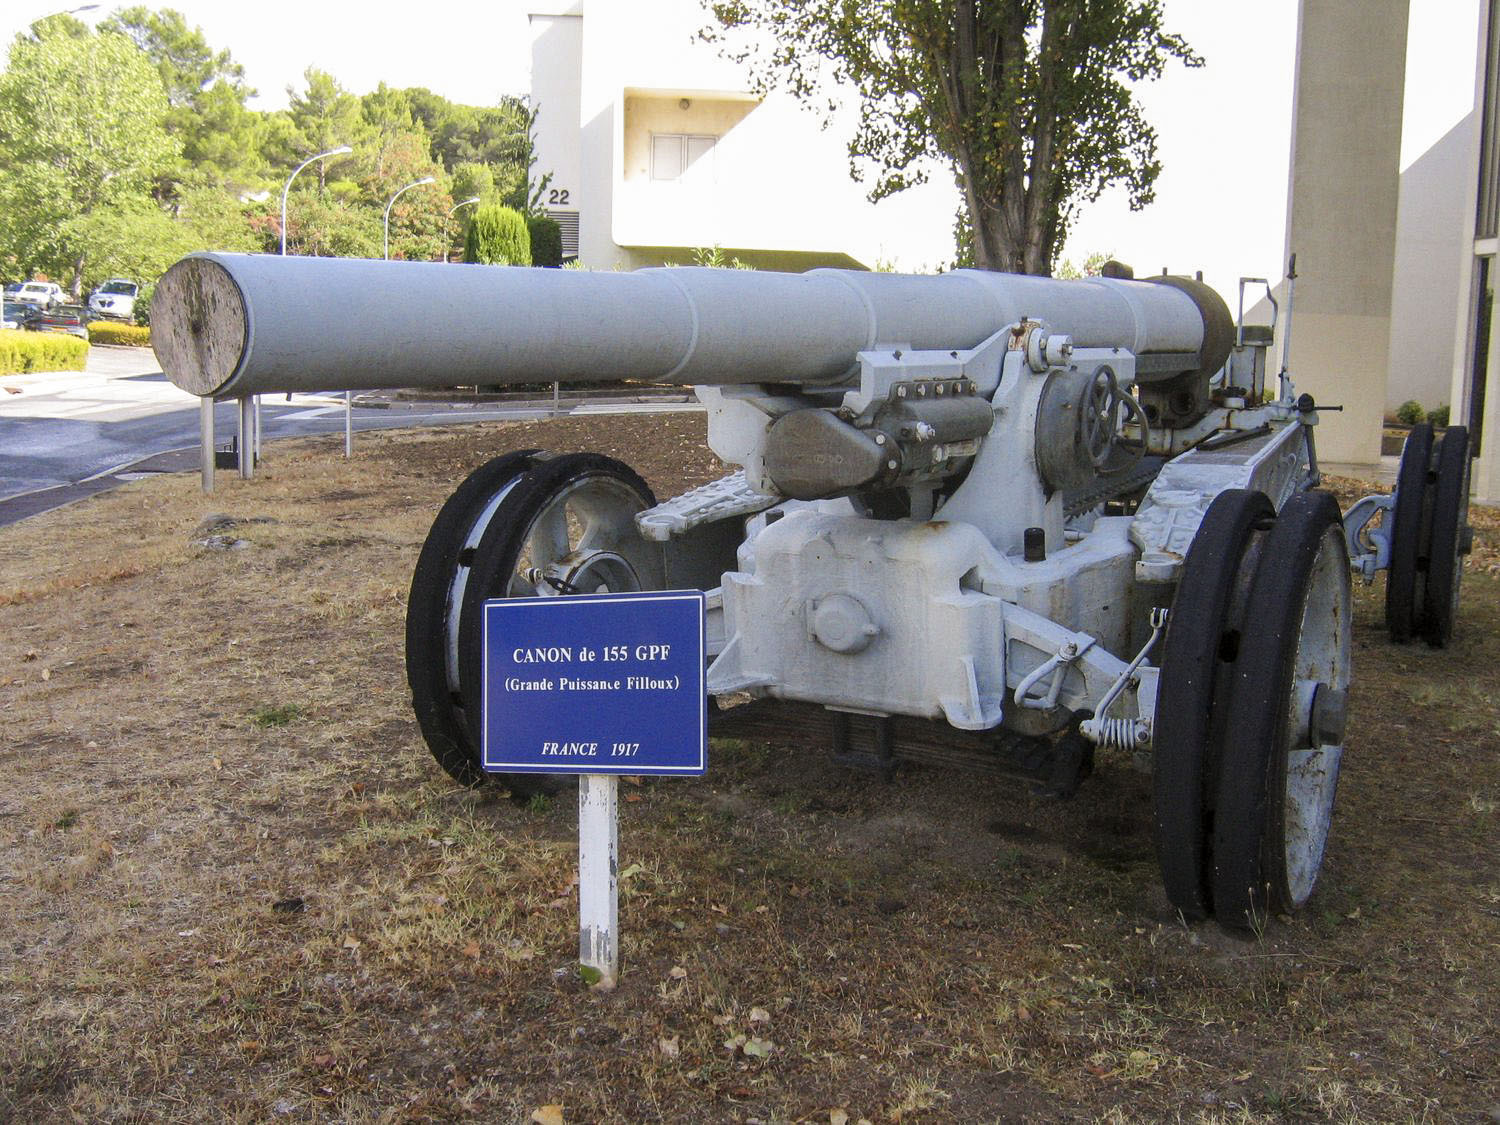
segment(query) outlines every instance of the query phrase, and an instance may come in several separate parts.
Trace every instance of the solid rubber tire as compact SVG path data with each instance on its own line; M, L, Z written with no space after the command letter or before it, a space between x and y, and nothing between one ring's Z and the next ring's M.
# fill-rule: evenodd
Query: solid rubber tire
M1329 492L1308 491L1290 498L1281 510L1265 541L1250 589L1249 605L1256 616L1243 632L1228 695L1224 745L1219 765L1211 855L1211 891L1216 922L1231 933L1254 931L1272 911L1285 907L1267 881L1265 858L1276 757L1284 760L1290 738L1290 697L1303 615L1314 564L1328 527L1342 524L1339 506ZM1343 576L1349 580L1346 549Z
M1257 526L1274 517L1275 509L1263 492L1235 488L1219 494L1209 506L1189 549L1169 615L1163 646L1154 733L1153 804L1155 844L1164 887L1173 906L1189 920L1203 919L1212 911L1208 880L1209 795L1205 788L1218 756L1213 720L1215 691L1226 671L1221 649L1231 598L1244 553Z
M1466 426L1452 426L1447 429L1438 443L1434 461L1436 479L1433 486L1429 539L1421 614L1421 630L1424 638L1432 647L1445 648L1452 636L1461 585L1459 572L1461 541L1467 518L1469 475L1469 438Z
M1395 504L1392 512L1391 557L1387 573L1385 618L1391 641L1405 644L1414 636L1418 625L1418 559L1422 551L1422 523L1434 432L1430 424L1422 423L1412 428L1404 444L1397 477Z
M502 595L523 549L533 520L543 511L556 493L569 483L591 475L608 475L624 482L640 496L642 509L655 506L655 497L647 483L625 463L599 454L578 453L557 456L540 462L518 482L500 506L479 543L460 611L459 640L459 669L460 697L475 704L463 708L472 746L482 747L482 687L478 687L483 674L483 602ZM523 796L557 793L569 779L568 775L528 774L496 774L515 793Z
M537 450L520 450L494 458L471 473L446 500L436 516L415 565L407 605L405 662L413 709L424 740L439 765L460 784L473 788L486 780L476 749L449 691L447 671L447 601L462 547L479 515L497 492L530 468Z

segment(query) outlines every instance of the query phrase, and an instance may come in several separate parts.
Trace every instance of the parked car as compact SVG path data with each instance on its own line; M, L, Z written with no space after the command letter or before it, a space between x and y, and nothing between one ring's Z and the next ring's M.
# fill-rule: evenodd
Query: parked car
M3 302L3 329L17 329L21 328L26 317L36 311L34 307L7 299Z
M63 303L64 295L59 286L53 282L29 281L21 284L12 299L19 302L42 308L50 308Z
M48 332L61 332L79 337L87 341L89 337L87 325L90 318L87 308L77 305L59 305L54 308L34 311L24 322L22 326L25 330Z
M133 315L135 303L139 294L139 285L135 282L123 279L112 279L104 282L93 291L88 300L88 306L97 316L130 321Z

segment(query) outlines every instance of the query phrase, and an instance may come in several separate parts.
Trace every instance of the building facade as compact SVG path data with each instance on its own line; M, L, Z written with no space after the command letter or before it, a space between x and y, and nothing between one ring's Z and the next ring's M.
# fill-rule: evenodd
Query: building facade
M593 269L627 269L688 261L694 249L715 248L760 268L800 270L822 265L854 267L873 264L880 244L872 206L850 177L846 153L836 130L823 131L819 118L786 95L760 97L746 88L743 72L696 35L710 18L698 0L636 0L630 4L565 0L535 4L529 17L532 37L532 104L537 108L536 171L552 174L541 203L563 226L566 253Z
M1481 0L1475 83L1475 109L1464 125L1467 130L1460 236L1451 386L1451 421L1469 426L1472 449L1477 455L1472 469L1473 497L1483 503L1500 504L1500 394L1500 352L1491 325L1500 237L1500 5L1491 0Z

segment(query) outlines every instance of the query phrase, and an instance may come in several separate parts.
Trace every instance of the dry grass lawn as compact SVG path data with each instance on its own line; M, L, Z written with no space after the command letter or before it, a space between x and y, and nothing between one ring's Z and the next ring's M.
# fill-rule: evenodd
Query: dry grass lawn
M362 436L351 464L331 438L276 445L264 475L202 497L192 475L142 481L0 531L0 1119L18 1120L663 1121L1489 1121L1500 1111L1500 523L1484 512L1454 648L1392 648L1381 628L1381 583L1358 594L1355 714L1325 880L1307 910L1248 943L1175 920L1160 889L1151 852L1147 780L1110 757L1072 801L1049 801L1020 784L905 766L889 784L832 766L825 745L715 743L707 777L627 787L622 819L624 975L615 993L591 992L577 976L574 811L569 800L513 802L498 787L460 791L431 762L410 715L402 665L404 604L411 566L440 501L483 458L520 445L599 449L635 463L662 496L717 475L698 416L580 420ZM214 512L232 516L233 551L197 546L195 529Z

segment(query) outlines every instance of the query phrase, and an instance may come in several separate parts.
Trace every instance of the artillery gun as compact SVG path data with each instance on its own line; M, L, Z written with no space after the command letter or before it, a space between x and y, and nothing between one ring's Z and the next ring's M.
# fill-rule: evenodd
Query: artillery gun
M1236 323L1219 295L1192 278L1054 280L965 270L930 278L821 269L800 275L679 268L610 273L210 254L177 262L156 289L153 341L167 375L188 392L218 398L287 391L628 378L692 386L708 412L708 444L734 473L664 502L625 464L596 454L514 450L479 467L441 507L415 567L407 618L407 668L417 719L435 759L461 784L480 783L481 613L485 599L653 589L702 589L708 603L709 692L806 703L882 725L907 716L1035 745L1125 750L1152 768L1156 847L1169 900L1185 915L1241 930L1309 898L1321 865L1346 735L1351 662L1351 574L1388 570L1387 619L1393 639L1445 644L1452 632L1466 532L1468 444L1463 428L1413 432L1394 496L1362 499L1345 518L1320 484L1312 398L1264 386L1270 332ZM416 286L431 297L419 307L400 297ZM516 775L515 790L546 781Z

